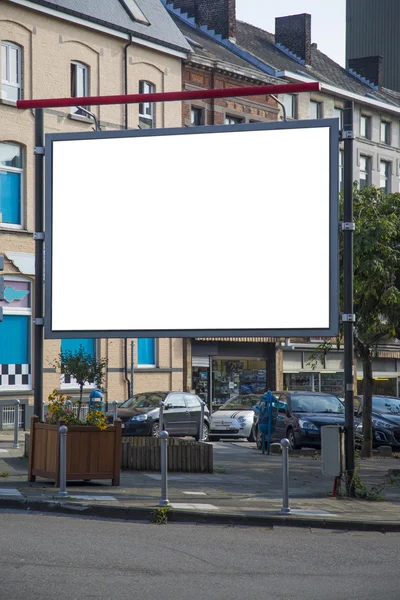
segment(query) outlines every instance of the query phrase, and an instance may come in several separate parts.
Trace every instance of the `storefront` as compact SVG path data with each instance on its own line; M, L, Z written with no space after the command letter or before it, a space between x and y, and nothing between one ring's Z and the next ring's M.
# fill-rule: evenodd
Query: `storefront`
M275 389L276 374L275 369L275 344L271 342L260 343L250 342L232 342L215 340L207 342L192 340L192 388L207 404L212 411L216 410L226 401L239 394L263 394L269 389Z

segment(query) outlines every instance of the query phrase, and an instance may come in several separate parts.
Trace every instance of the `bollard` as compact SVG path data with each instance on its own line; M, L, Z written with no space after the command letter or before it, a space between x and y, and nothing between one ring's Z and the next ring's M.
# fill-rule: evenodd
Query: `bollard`
M282 508L280 512L282 514L288 514L292 511L289 506L289 491L288 487L289 483L289 458L288 460L290 442L287 438L281 439L282 453L282 458L283 480L283 503Z
M117 409L118 403L115 399L113 402L113 424L114 424L117 418Z
M14 402L15 409L14 412L14 439L13 448L18 450L19 446L18 438L19 428L19 414L20 400L16 399Z
M64 497L68 495L66 489L66 449L67 451L66 444L67 440L66 438L68 429L65 425L61 425L59 429L60 448L59 449L59 472L60 486L58 496Z
M72 410L72 401L69 399L68 398L65 402L65 410Z
M200 423L199 441L202 442L204 441L204 422L205 402L201 400L200 402L201 404Z
M160 501L159 506L169 506L168 493L168 442L169 434L165 431L160 431L161 445L161 497Z
M159 432L161 433L164 429L164 409L165 405L164 401L160 401L159 421Z

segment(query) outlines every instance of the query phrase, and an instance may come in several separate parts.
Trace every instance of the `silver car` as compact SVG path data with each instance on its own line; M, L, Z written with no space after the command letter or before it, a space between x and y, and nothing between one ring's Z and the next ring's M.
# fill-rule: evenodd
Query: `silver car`
M255 424L256 418L253 408L260 399L261 395L248 394L250 395L239 395L232 398L223 404L220 409L212 414L210 420L210 430L209 435L210 439L216 440L222 438L247 438L249 442L254 442L256 438Z

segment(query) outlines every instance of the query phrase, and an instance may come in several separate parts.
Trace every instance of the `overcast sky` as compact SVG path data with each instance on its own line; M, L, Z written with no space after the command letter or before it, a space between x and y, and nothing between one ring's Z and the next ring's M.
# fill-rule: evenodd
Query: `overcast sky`
M312 41L317 43L319 49L344 67L345 59L345 0L337 0L331 3L324 0L236 0L237 18L262 28L272 33L275 29L275 18L292 14L307 13L312 14Z

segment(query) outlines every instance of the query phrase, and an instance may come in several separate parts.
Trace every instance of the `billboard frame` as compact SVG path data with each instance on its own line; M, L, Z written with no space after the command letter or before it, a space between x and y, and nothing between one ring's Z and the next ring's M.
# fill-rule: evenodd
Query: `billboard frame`
M338 119L319 119L314 120L255 123L187 128L150 129L146 130L115 130L102 132L64 133L51 133L45 135L45 229L46 233L45 256L45 306L44 329L45 338L50 339L73 338L119 338L164 337L176 338L193 337L296 337L336 336L339 329L339 266L338 262L339 236L339 129ZM222 132L241 132L261 130L309 129L322 128L329 129L329 282L329 328L230 329L144 330L83 330L65 331L52 329L52 269L53 265L52 254L53 182L53 144L60 141L107 139L183 135L201 135Z

